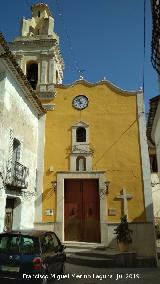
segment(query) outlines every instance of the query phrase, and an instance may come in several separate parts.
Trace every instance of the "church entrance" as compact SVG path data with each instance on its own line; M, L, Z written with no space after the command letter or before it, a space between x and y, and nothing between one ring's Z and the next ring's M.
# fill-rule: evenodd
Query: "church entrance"
M64 179L64 190L65 210L64 214L65 220L64 225L65 225L64 229L65 233L65 241L70 241L91 242L95 242L97 243L101 241L100 234L100 211L99 188L99 179Z

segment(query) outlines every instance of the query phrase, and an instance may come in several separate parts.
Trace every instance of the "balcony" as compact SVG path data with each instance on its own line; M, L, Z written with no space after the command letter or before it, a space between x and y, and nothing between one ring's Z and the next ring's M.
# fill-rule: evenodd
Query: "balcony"
M28 187L28 181L29 169L23 165L16 161L13 163L14 162L9 163L9 165L7 169L7 172L6 185L15 189L24 189Z

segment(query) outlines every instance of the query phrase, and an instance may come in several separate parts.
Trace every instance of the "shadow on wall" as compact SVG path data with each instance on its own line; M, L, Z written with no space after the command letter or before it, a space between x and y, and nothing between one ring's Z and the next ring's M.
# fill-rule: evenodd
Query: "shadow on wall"
M39 207L42 203L44 200L48 200L52 198L54 193L53 188L50 188L46 189L43 193L42 195L41 193L35 201L35 207Z

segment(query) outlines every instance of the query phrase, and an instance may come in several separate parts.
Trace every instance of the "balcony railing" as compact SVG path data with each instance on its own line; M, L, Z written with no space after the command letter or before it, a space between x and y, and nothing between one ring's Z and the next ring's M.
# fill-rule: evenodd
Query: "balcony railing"
M29 173L29 169L23 165L16 161L13 163L14 162L10 163L10 164L7 170L7 175L6 184L9 186L11 186L18 189L27 188L28 186L28 181L27 181Z
M160 75L160 41L159 43L160 37L160 4L160 0L153 0L151 1L152 5L152 41L151 48L152 46L151 61L154 68L155 68L159 75Z

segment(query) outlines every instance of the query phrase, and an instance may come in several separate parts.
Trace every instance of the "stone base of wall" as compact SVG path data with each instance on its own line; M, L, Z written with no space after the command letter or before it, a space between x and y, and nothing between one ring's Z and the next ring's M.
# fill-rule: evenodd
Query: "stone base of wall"
M137 254L133 252L127 252L123 253L117 254L114 262L114 267L126 267L131 268L135 267L136 268L153 267L157 267L157 262L156 257L137 257Z
M142 257L147 259L153 257L154 259L157 258L156 247L155 233L153 225L153 223L131 223L130 225L129 223L129 228L133 230L132 239L133 241L129 248L129 251L134 251L136 252L138 257ZM118 247L117 246L116 235L114 235L114 230L117 226L117 224L108 224L107 229L108 227L108 243L107 247L114 248Z
M54 231L55 231L55 223L53 222L44 222L46 223L42 222L35 222L34 225L34 229L39 230Z

